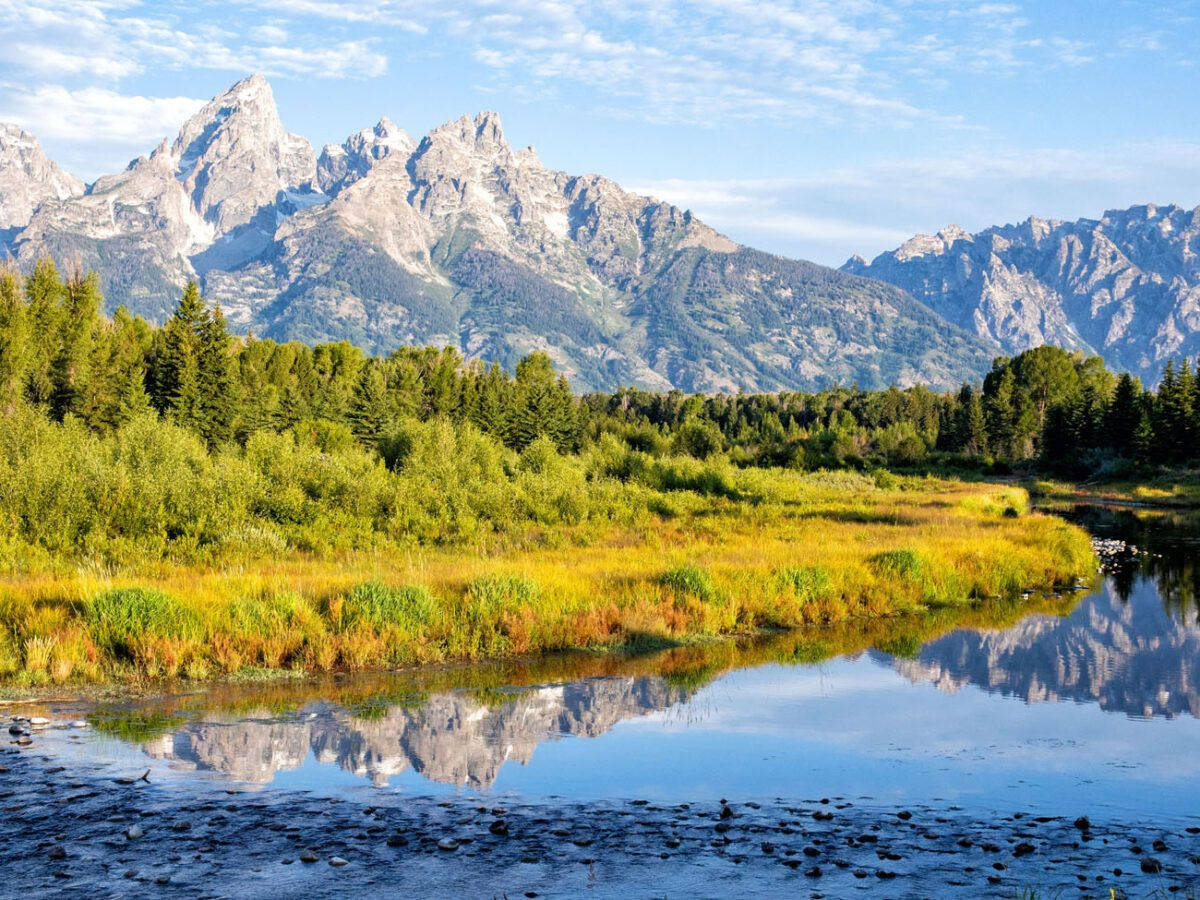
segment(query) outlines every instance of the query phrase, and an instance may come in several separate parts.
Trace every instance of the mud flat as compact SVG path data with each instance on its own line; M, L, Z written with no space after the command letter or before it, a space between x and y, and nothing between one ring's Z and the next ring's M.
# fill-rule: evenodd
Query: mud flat
M758 894L1011 897L1029 888L1051 896L1130 897L1200 890L1200 828L1087 818L1083 810L1067 810L1059 817L1014 812L983 820L952 807L885 808L866 798L818 798L662 804L635 799L600 803L529 801L461 795L448 800L383 795L378 805L274 791L214 790L198 795L137 777L99 777L63 767L31 746L0 753L0 841L5 849L6 891L29 897L84 891L95 896L333 896L363 889L417 895L537 896L590 895L654 896Z

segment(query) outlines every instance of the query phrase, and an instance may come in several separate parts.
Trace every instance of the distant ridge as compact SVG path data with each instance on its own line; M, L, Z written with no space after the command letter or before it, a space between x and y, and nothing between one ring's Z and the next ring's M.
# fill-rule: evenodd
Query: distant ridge
M856 256L843 265L842 271L884 280L906 290L950 321L996 343L1009 355L1047 343L1102 355L1111 369L1133 371L1152 383L1157 380L1167 359L1200 354L1200 208L1189 210L1174 206L1144 205L1106 212L1100 219L1069 222L1031 218L1020 224L990 228L973 235L953 225L933 236L919 235L868 263Z

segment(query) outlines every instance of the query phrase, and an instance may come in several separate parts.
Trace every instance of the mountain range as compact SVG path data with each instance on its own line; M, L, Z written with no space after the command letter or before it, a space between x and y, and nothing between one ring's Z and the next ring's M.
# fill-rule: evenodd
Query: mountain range
M1011 355L1047 343L1102 356L1111 369L1132 372L1153 383L1169 358L1200 354L1200 207L1190 211L1176 206L1143 205L1107 212L1100 218L1070 222L1030 218L1021 224L990 228L973 235L953 225L933 236L919 235L868 263L856 256L842 266L842 272L881 279L904 289L952 323L970 331Z
M544 350L580 389L609 389L626 385L692 391L811 389L832 384L954 386L985 371L995 355L1048 341L1100 352L1112 363L1152 376L1169 354L1197 349L1199 274L1191 247L1200 213L1142 208L1092 223L1030 223L971 236L956 229L916 239L868 264L855 258L840 270L763 253L735 243L676 206L631 193L599 175L570 175L544 167L533 148L512 149L494 112L449 122L417 140L387 119L317 153L307 140L284 129L268 81L251 75L208 103L167 140L119 172L85 185L47 159L33 136L13 125L0 125L0 253L28 269L41 255L98 272L108 304L162 322L190 278L222 306L233 329L279 340L348 340L374 353L410 344L456 345L468 356L510 365L531 350Z

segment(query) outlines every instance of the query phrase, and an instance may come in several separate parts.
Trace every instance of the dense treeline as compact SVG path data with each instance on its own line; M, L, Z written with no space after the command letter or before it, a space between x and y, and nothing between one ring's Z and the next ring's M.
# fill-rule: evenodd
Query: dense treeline
M195 285L189 285L168 322L156 328L122 311L104 318L96 278L76 273L63 280L51 261L43 259L26 279L11 271L0 273L0 413L32 408L56 422L75 421L96 434L109 434L142 416L154 414L199 436L211 450L228 445L245 446L256 433L285 431L325 445L347 440L377 451L394 468L411 444L411 424L440 420L473 428L517 453L544 437L560 453L574 453L610 434L629 450L657 457L676 453L703 459L725 455L739 465L769 465L796 468L966 466L997 469L1025 462L1069 474L1102 473L1153 465L1192 465L1200 461L1200 382L1188 361L1168 365L1158 391L1148 391L1128 375L1115 376L1098 359L1048 346L997 359L982 384L943 394L921 387L869 392L846 386L813 393L687 395L628 390L577 398L543 353L529 354L508 374L498 366L465 360L454 349L406 348L385 357L368 356L349 343L308 345L232 337L219 309L205 304Z
M628 443L649 450L672 446L699 457L728 450L735 462L808 468L851 466L925 467L938 464L1005 469L1022 462L1065 474L1094 475L1159 465L1184 466L1200 464L1200 380L1189 362L1168 363L1158 391L1145 390L1135 377L1107 372L1101 359L1045 345L1012 358L998 357L981 385L965 385L956 393L941 394L922 387L881 391L835 388L815 393L692 396L631 390L586 397L593 420L619 424Z
M426 421L440 417L468 422L517 451L546 435L562 453L578 449L583 433L582 408L544 354L534 354L519 362L512 378L495 365L465 362L455 349L404 349L385 357L368 357L347 342L315 346L231 337L219 308L206 306L195 284L189 285L170 319L158 329L120 310L110 319L100 316L101 299L96 276L75 274L63 281L52 262L44 259L23 282L14 271L0 273L0 411L11 414L19 406L28 405L61 422L70 415L98 433L106 433L152 410L201 436L209 447L245 442L256 432L343 425L362 443L382 447L404 420Z

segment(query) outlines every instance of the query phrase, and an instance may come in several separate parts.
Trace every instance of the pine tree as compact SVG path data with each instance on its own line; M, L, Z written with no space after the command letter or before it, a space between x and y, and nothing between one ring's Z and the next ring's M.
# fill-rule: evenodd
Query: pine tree
M1008 457L1013 457L1017 425L1017 412L1014 405L1015 378L1011 367L1005 367L995 382L994 389L986 399L984 408L988 437L988 444L996 454Z
M227 442L231 438L238 405L231 353L232 342L220 306L214 306L204 317L199 326L197 354L197 370L198 376L197 423L201 435L211 447Z
M1107 417L1107 425L1108 441L1118 455L1131 459L1135 454L1135 443L1137 431L1142 419L1141 392L1136 382L1127 372L1120 376Z
M19 278L15 269L7 268L0 270L0 415L11 415L24 398L24 385L27 378L30 343L29 320Z
M374 446L395 424L394 409L389 393L382 362L376 358L367 362L352 400L350 416L351 428L356 437L365 444Z
M151 399L157 409L177 423L198 431L202 418L199 362L200 336L208 316L196 282L189 282L173 315L158 332L151 370Z
M84 276L77 273L68 281L63 297L64 301L57 344L50 362L50 413L57 421L69 414L84 415L84 399L90 374L88 365L92 349L101 299L98 278L94 273Z
M52 260L47 257L40 258L25 283L26 312L30 342L27 360L26 395L30 402L41 407L49 407L53 390L51 367L57 352L63 314L65 287Z

